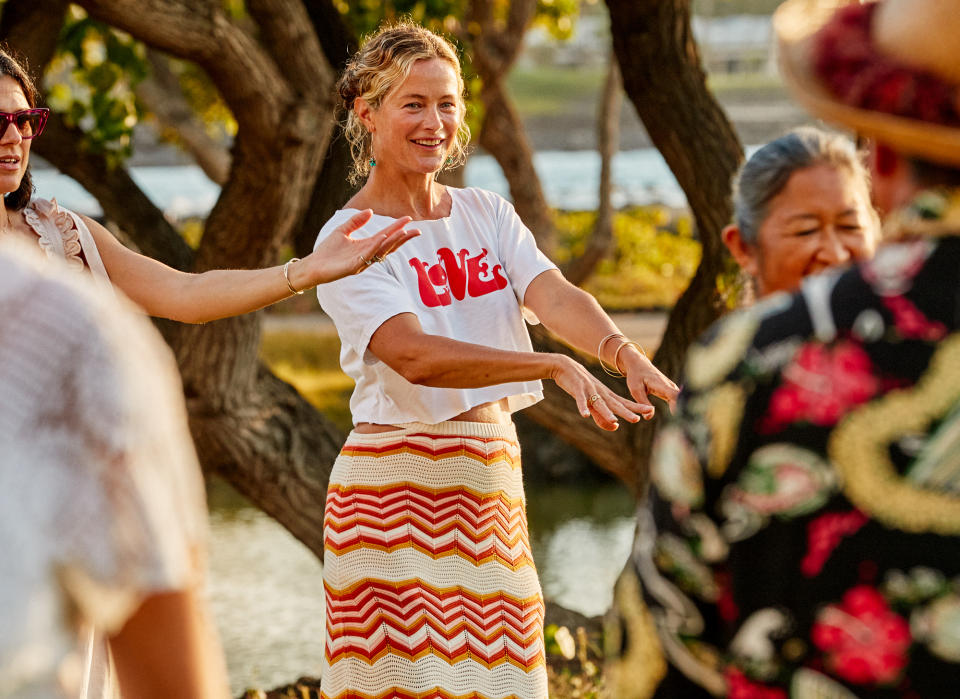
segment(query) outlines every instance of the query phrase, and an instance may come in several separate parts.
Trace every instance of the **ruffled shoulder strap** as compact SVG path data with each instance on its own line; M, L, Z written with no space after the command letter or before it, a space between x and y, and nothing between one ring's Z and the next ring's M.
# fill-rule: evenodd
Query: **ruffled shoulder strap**
M109 278L93 237L83 219L75 213L58 205L55 199L49 200L35 198L30 201L23 211L25 220L37 235L40 248L48 257L60 257L70 266L78 269L89 268L98 286L112 289Z

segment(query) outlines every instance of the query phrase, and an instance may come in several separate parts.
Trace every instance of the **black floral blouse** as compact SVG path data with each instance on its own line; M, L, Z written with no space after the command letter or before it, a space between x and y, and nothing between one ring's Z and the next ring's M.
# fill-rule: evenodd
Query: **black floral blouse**
M800 294L774 296L717 324L689 353L677 417L659 435L652 465L649 509L642 515L633 562L646 606L630 640L650 651L634 685L657 697L721 696L736 699L843 699L871 697L960 697L960 237L943 236L886 246L870 264L808 279Z

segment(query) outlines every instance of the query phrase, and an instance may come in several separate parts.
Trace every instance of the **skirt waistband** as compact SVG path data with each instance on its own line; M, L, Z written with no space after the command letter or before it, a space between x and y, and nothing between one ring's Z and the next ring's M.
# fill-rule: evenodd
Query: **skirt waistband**
M348 442L379 442L413 434L425 434L430 436L445 437L456 436L486 438L499 438L516 441L516 428L512 422L508 424L449 420L440 423L430 424L416 422L403 424L399 429L378 433L359 433L352 429L348 437Z

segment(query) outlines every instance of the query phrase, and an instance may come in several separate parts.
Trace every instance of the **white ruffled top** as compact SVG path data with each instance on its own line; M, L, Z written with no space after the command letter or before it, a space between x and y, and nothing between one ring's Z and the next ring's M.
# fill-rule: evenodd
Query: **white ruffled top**
M60 207L55 198L51 200L36 198L30 201L23 211L24 218L38 238L39 248L50 258L55 258L65 261L68 267L79 270L87 266L99 287L112 290L108 275L92 235L81 217L68 209Z

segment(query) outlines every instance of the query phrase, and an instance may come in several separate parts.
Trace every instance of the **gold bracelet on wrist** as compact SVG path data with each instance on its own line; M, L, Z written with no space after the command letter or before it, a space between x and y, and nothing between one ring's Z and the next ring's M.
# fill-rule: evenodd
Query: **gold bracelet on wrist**
M625 337L622 333L617 332L606 335L599 343L597 353L597 357L604 372L611 376L619 377L624 375L618 372L619 371L612 370L606 365L602 357L602 350L606 343L611 339L615 337L620 337L625 339Z
M626 340L618 347L614 355L614 366L618 372L621 372L620 376L625 376L619 366L618 359L620 353L625 346L634 346L644 357L648 357L643 347L638 342L631 340Z
M283 276L291 293L295 295L301 295L304 293L304 289L298 290L293 286L289 276L289 269L292 263L300 261L300 258L294 257L287 261L283 266Z

